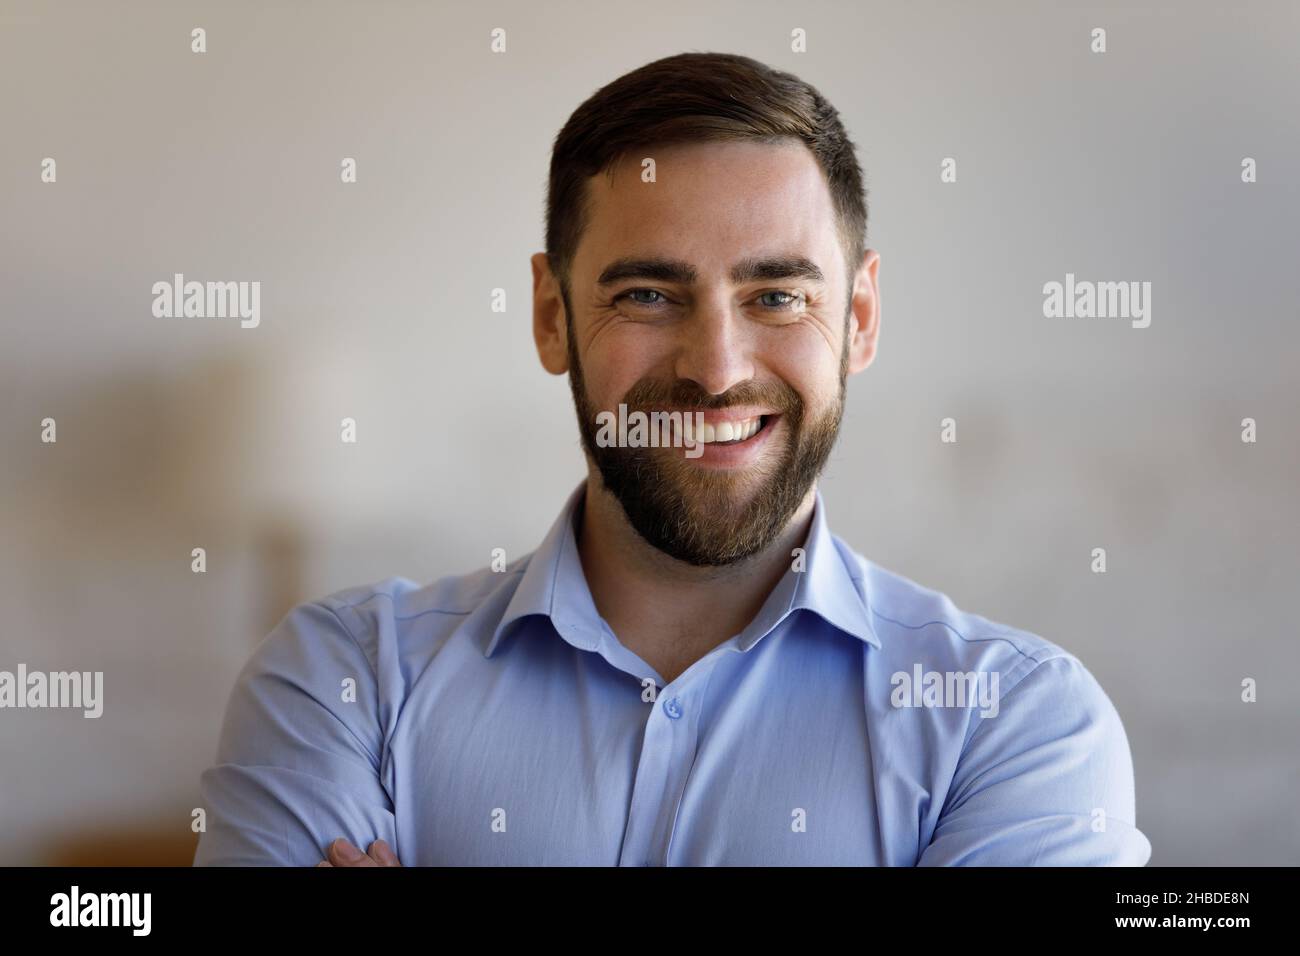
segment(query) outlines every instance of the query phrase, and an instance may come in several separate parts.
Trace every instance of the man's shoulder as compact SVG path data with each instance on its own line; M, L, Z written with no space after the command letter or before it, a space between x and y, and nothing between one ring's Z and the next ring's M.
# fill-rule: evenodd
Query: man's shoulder
M1080 662L1066 648L1032 630L994 620L957 604L946 592L926 585L863 556L837 536L836 543L856 582L885 656L900 661L933 662L935 669L996 669L1010 676L1023 676L1049 660Z
M965 701L970 717L962 740L969 741L977 728L998 725L1009 740L1007 747L1037 739L1034 735L1076 736L1085 746L1114 759L1116 768L1131 767L1127 740L1119 714L1099 681L1075 654L1035 632L1001 623L957 606L948 595L881 566L845 548L851 556L881 644L881 679L899 680L908 687L919 676L921 686L945 687L958 676L986 680L996 705ZM990 742L998 742L1001 736L986 729ZM1001 715L995 723L983 718L991 713Z
M388 639L399 640L412 629L438 631L450 629L489 603L499 604L503 609L516 588L531 557L532 552L510 563L496 566L486 565L463 573L446 575L427 583L419 583L403 576L393 576L336 590L297 605L290 615L319 608L336 618L340 626L337 630L369 652L381 641Z

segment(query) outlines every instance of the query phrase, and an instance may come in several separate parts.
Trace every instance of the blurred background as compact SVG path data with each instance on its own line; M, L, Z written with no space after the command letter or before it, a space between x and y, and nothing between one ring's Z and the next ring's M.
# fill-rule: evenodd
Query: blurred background
M0 669L104 671L104 716L88 721L76 710L0 710L0 864L190 863L199 773L213 761L225 700L248 653L294 603L395 574L423 582L486 565L495 546L513 558L536 547L584 469L567 383L542 371L531 342L530 254L540 249L550 143L573 109L599 86L652 59L694 49L744 53L809 80L839 108L868 177L871 246L881 252L882 333L876 363L851 381L843 434L822 485L833 529L859 552L989 618L1037 632L1079 656L1123 716L1137 771L1137 823L1153 843L1152 865L1300 864L1294 794L1300 783L1300 653L1291 601L1300 573L1299 309L1294 293L1300 196L1300 7L1291 2L939 3L480 3L0 2ZM262 282L261 326L244 330L237 319L155 318L151 286L180 272L190 279ZM1044 318L1042 286L1070 272L1081 280L1151 282L1151 321ZM939 443L942 418L957 419L957 444ZM357 419L357 444L340 442L341 418ZM339 182L343 157L357 159L357 183ZM1091 573L1092 548L1107 549L1107 574ZM39 440L44 417L57 419L57 444ZM939 182L943 158L957 160L957 183ZM1107 53L1089 52L1094 27L1107 30ZM1245 156L1258 162L1258 183L1240 181ZM194 547L207 549L207 573L190 571ZM1258 681L1258 702L1241 702L1242 679ZM1258 421L1258 442L1240 441L1245 417ZM193 28L206 30L207 53L191 53ZM41 182L44 158L57 160L57 183ZM492 289L506 289L507 312L490 310ZM793 29L807 31L807 53L791 52ZM491 53L492 29L505 29L506 52Z

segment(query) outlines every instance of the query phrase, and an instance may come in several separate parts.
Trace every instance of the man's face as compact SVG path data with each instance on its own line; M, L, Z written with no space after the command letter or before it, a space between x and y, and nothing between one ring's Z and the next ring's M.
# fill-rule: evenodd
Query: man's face
M640 154L588 182L590 219L574 259L567 302L569 371L584 447L638 534L665 554L695 565L722 565L746 558L772 543L801 504L830 454L841 419L848 354L846 327L850 283L828 187L812 154L801 144L723 143L677 145L646 152L656 160L656 183L642 182ZM597 441L599 411L616 412L621 402L631 411L704 412L715 438L694 458L682 447L602 447ZM743 439L727 444L717 442L729 430Z

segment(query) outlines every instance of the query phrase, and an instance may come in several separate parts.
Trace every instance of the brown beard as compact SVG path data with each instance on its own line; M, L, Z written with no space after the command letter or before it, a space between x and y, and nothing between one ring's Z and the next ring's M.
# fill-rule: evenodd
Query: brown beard
M837 437L844 405L848 350L847 334L841 356L839 392L834 407L818 420L806 421L806 407L800 396L784 382L743 382L721 395L710 395L691 379L677 379L670 386L643 378L622 398L629 413L681 409L684 413L748 404L770 408L782 417L770 426L783 431L784 451L742 471L696 467L676 448L630 447L602 447L596 442L598 409L589 402L570 320L568 327L569 379L584 448L596 464L606 489L618 500L630 524L645 541L671 557L695 566L721 566L745 560L771 544L784 530L825 465Z

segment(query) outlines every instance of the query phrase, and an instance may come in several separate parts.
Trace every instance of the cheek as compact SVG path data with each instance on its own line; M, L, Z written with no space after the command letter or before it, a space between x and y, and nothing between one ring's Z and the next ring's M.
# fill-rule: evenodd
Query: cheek
M804 404L806 417L812 419L820 418L836 403L839 391L839 356L831 354L824 338L814 334L788 336L780 343L764 349L763 362L768 374L782 381L798 395Z
M636 383L661 368L663 348L657 345L654 337L638 334L631 328L599 337L593 342L583 362L583 371L590 399L605 408L613 409Z

